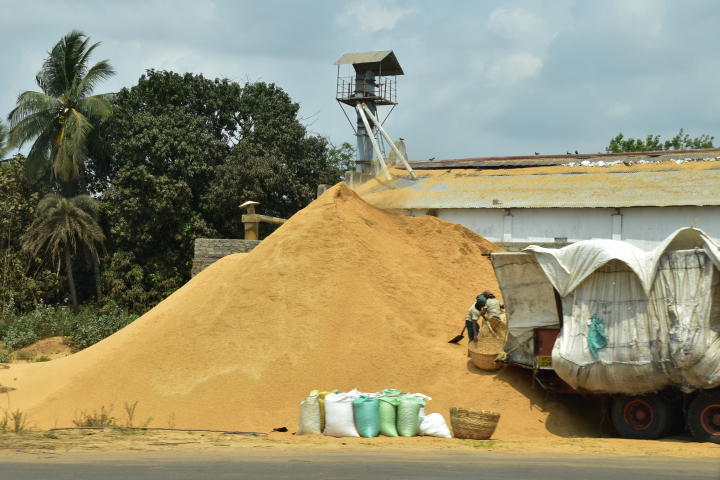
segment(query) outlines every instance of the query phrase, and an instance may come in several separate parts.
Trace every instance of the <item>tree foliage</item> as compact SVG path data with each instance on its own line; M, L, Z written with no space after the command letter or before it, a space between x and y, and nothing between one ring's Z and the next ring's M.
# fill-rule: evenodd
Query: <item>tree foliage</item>
M22 251L20 237L28 231L33 220L39 197L44 193L46 186L38 182L28 183L24 177L24 157L17 156L11 161L0 165L0 316L0 320L5 320L8 305L23 311L33 309L41 299L44 292L54 288L57 279L47 262L37 261Z
M199 237L242 238L244 233L239 205L248 200L260 201L262 213L287 218L314 200L318 184L339 182L341 172L329 155L329 145L325 138L309 133L298 117L299 107L280 87L260 82L241 85L226 79L210 80L198 75L148 70L134 87L120 91L113 100L114 115L102 130L106 155L97 155L88 161L91 190L101 193L111 255L105 262L103 282L106 293L123 304L136 309L153 305L181 286L189 278L195 239Z
M35 219L29 230L22 238L23 246L33 257L37 257L41 252L47 252L57 264L64 263L73 307L78 308L78 302L72 268L72 257L77 251L79 247L87 251L93 260L97 262L98 256L97 246L103 244L105 237L97 222L99 208L97 201L86 195L82 195L67 199L51 193L45 196L38 204Z
M625 139L622 133L611 140L609 146L605 148L607 153L635 152L650 151L699 149L714 148L713 143L714 138L704 134L693 139L681 128L679 134L663 143L660 139L659 135L648 135L644 142L641 138L635 139L631 138Z
M97 84L115 74L107 59L89 66L90 56L100 43L90 44L90 40L82 31L74 30L65 36L52 48L36 76L36 82L41 91L25 91L18 96L16 107L8 116L10 123L10 145L19 148L32 143L27 159L25 171L29 178L36 178L50 167L55 177L63 183L68 195L73 193L88 154L88 137L94 126L111 115L111 107L106 95L91 95Z

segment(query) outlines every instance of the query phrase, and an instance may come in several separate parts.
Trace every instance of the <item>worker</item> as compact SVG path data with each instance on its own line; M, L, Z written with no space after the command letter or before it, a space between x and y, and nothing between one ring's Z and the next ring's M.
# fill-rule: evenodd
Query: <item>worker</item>
M478 323L480 317L487 321L486 310L486 306L487 299L483 295L479 295L476 297L476 301L469 309L465 321L469 339L469 344L473 342L477 343L480 327ZM470 357L470 352L468 349L468 357Z
M494 295L490 290L485 290L482 295L488 300L486 301L487 315L490 317L494 317L501 320L502 310L504 309L504 305L497 300Z

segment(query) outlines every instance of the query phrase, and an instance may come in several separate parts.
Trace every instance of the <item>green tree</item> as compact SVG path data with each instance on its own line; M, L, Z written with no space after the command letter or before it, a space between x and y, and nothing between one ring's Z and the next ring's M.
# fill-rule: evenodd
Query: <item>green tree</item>
M99 257L97 247L103 243L105 238L97 222L99 208L97 201L86 195L77 196L70 199L63 198L55 194L49 194L39 202L35 219L29 231L22 237L23 247L34 257L38 256L41 250L45 250L58 265L64 261L67 279L73 307L77 310L78 304L73 274L72 261L73 255L79 246L87 250L96 263Z
M292 101L288 94L276 85L259 82L246 84L243 88L241 108L238 113L240 142L233 148L227 162L217 168L217 174L208 194L206 206L219 233L225 238L243 238L244 232L239 205L248 200L258 201L263 214L287 218L306 206L315 198L318 184L334 184L342 180L345 170L338 156L332 157L327 139L319 135L310 134L299 118L299 104ZM275 230L273 225L261 224L261 238Z
M113 111L106 95L91 95L98 83L116 74L106 59L93 65L89 65L90 56L100 43L89 44L90 39L81 31L73 30L63 38L51 49L35 79L41 91L25 91L18 96L15 109L7 116L10 123L10 145L19 148L32 142L25 167L25 172L29 178L35 178L50 168L54 177L62 183L68 197L74 193L88 153L87 139L94 126L108 117Z
M605 148L607 153L635 152L648 151L701 149L710 148L714 148L713 143L714 138L704 134L693 139L689 135L684 133L684 129L681 128L679 134L674 137L670 140L666 140L664 143L660 141L660 135L653 136L649 134L644 142L641 138L635 139L631 138L625 139L622 133L611 140L609 146Z
M20 237L26 233L32 223L39 197L48 186L39 182L30 183L25 180L24 171L24 157L17 155L11 161L0 165L0 316L5 322L8 306L13 305L10 310L18 309L24 312L33 309L42 297L43 292L54 289L58 280L45 261L36 262L22 250Z

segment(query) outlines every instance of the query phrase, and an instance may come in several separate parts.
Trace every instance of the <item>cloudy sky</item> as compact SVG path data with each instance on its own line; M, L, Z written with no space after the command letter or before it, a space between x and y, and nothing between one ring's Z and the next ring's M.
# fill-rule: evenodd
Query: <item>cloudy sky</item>
M385 125L391 137L404 137L412 160L560 153L577 150L583 153L603 151L610 138L621 132L634 137L656 134L671 138L682 127L692 135L708 134L720 137L720 28L720 2L710 0L676 1L654 0L458 1L362 0L350 1L115 1L0 1L0 115L7 117L20 91L35 89L34 76L51 46L72 29L80 29L101 44L92 60L109 59L119 74L99 87L99 94L134 85L147 68L197 73L212 78L275 82L302 105L301 113L314 132L329 136L332 142L354 141L354 133L334 99L337 68L331 64L345 53L393 49L406 74L398 79L399 104Z

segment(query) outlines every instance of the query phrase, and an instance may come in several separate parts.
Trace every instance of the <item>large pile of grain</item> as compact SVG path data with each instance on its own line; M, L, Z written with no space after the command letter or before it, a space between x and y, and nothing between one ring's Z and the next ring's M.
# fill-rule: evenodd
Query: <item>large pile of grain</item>
M298 404L311 389L331 389L373 391L391 388L421 392L434 398L426 410L447 415L451 406L491 409L503 413L496 438L513 438L569 432L568 414L559 407L547 413L535 408L544 402L544 392L531 389L530 379L519 370L507 369L499 374L485 374L474 368L466 358L466 347L446 343L463 328L465 313L477 294L486 288L499 291L489 259L480 254L500 249L467 229L432 217L412 218L387 213L365 203L342 183L296 215L248 255L227 257L218 261L147 314L117 334L80 353L44 364L16 365L0 371L0 384L17 388L10 395L12 407L24 410L38 427L69 426L79 412L115 404L115 416L122 417L122 403L139 401L136 418L154 417L154 426L166 426L166 419L173 416L176 427L213 428L268 431L274 427L297 425Z

